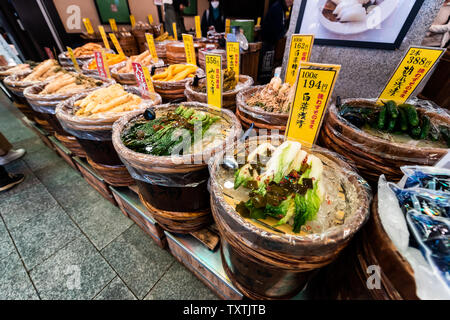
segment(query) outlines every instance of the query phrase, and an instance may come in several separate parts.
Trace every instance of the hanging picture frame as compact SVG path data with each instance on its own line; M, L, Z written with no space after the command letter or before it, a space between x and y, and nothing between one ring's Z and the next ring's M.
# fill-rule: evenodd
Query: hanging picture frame
M95 0L96 9L100 19L101 24L108 24L110 19L114 18L117 24L131 24L130 17L130 12L128 0Z

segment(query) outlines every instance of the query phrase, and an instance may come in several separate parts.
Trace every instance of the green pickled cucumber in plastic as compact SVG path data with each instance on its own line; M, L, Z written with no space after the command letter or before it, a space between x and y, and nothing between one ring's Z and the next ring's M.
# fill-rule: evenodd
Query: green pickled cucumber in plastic
M393 101L391 100L387 102L386 105L389 115L392 119L396 119L398 117L399 113L398 109L397 108L396 103Z
M428 116L424 115L422 118L422 127L421 132L419 138L420 139L426 139L430 131L431 123L430 119Z
M398 110L399 112L399 122L400 130L404 132L408 130L408 122L406 114L404 110L399 108Z
M387 109L386 105L383 105L378 115L378 129L383 130L385 126L386 118Z

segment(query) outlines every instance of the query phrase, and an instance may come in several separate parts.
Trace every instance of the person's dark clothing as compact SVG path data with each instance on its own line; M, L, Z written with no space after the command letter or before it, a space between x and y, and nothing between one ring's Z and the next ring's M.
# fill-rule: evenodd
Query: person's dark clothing
M289 19L285 19L285 13L288 9L286 5L284 0L279 0L272 5L262 23L261 30L262 41L274 45L279 39L283 38L289 26Z
M222 8L219 4L219 7L215 9L210 5L208 9L204 12L202 16L201 23L202 37L206 37L210 26L214 26L216 32L221 33L225 31L225 16L223 12Z

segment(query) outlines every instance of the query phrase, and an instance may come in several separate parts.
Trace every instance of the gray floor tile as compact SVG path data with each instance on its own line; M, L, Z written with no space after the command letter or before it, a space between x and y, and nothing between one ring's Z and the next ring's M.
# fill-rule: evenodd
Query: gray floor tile
M136 300L136 298L119 277L116 277L113 281L104 288L95 298L95 300Z
M13 121L5 121L0 124L0 130L8 140L13 145L17 142L23 141L37 136L30 128L24 126L18 118L17 120Z
M23 266L17 253L15 251L0 261L0 300L37 300L39 298Z
M133 225L104 249L102 251L103 255L109 262L126 284L140 300L148 293L151 288L164 273L175 259L166 251L158 247L137 225Z
M7 256L12 253L15 249L11 239L5 226L2 220L0 220L0 259L1 259Z
M99 253L95 249L91 243L83 236L77 238L30 272L31 277L40 295L41 299L59 299L63 300L72 299L91 299L101 291L116 275L115 273Z
M188 270L183 265L176 261L153 288L145 298L147 300L214 300L218 300L218 297Z
M55 194L56 192L60 191L64 188L68 188L70 190L72 182L72 179L76 179L80 177L80 174L71 167L68 164L58 157L58 158L55 162L44 167L38 170L34 171L34 173L39 180L47 187L51 194Z
M80 230L76 227L66 214L62 210L58 205L45 213L36 216L22 223L20 226L10 229L11 235L25 263L25 266L30 270L78 236L81 234Z

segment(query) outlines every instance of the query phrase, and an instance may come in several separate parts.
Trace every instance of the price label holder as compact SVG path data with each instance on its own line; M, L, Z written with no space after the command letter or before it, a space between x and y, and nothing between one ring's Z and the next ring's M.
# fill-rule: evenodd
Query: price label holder
M115 32L119 31L118 30L116 22L114 18L110 18L109 21L110 26L112 31Z
M85 27L88 34L94 34L94 31L91 23L89 18L84 18L82 19Z
M130 15L130 19L131 27L134 28L136 23L135 17L134 15Z
M148 18L149 23L151 26L154 22L152 14L148 14L147 18Z
M221 66L222 64L222 59L221 55L213 54L205 54L205 67L207 86L207 98L208 104L221 110L222 104L222 91L223 83Z
M177 30L176 23L173 23L172 25L174 37L175 40L178 41Z
M293 86L295 82L297 77L297 72L299 68L301 62L307 62L309 61L314 41L314 35L309 35L293 34L291 37L291 41L287 68L285 76L285 82L289 83Z
M158 60L158 57L156 49L153 35L148 33L145 33L145 35L149 51L151 55L153 60Z
M445 48L438 48L415 46L411 46L405 54L403 58L398 65L396 69L378 98L377 103L380 104L384 101L392 100L399 104L401 104L408 100L410 96L436 64L445 51Z
M308 146L312 146L316 141L329 100L330 100L333 89L341 67L340 65L329 65L306 62L301 64L298 72L294 98L290 112L289 119L285 132L286 138L299 141Z
M106 35L106 33L103 26L98 26L99 31L101 35L104 45L106 49L110 49L110 47L108 39Z
M188 64L197 65L196 62L196 58L194 45L193 36L188 34L182 34L182 36L184 44L186 57L186 61Z
M202 34L201 27L200 17L198 15L196 16L195 17L195 24L196 38L198 39L202 38Z
M105 53L102 49L102 51L95 51L94 54L96 60L97 68L99 74L99 78L100 77L104 79L109 79L110 77L109 67L106 58Z
M225 24L225 31L226 33L230 33L230 26L231 22L230 24L230 19L226 19Z
M74 55L73 51L71 47L66 47L70 58L73 64L76 71L77 72L81 72L81 70L77 61Z
M261 23L261 17L258 17L257 20L256 27L260 27Z
M226 47L227 61L227 69L230 71L234 71L237 80L239 83L240 67L240 46L239 42L235 42L227 41Z
M132 64L135 76L140 91L142 95L142 96L147 97L149 96L148 92L155 92L151 78L148 68L144 67L143 68L141 64L134 62Z
M125 56L125 55L116 36L114 33L110 33L109 35L118 53L119 54L123 56Z

